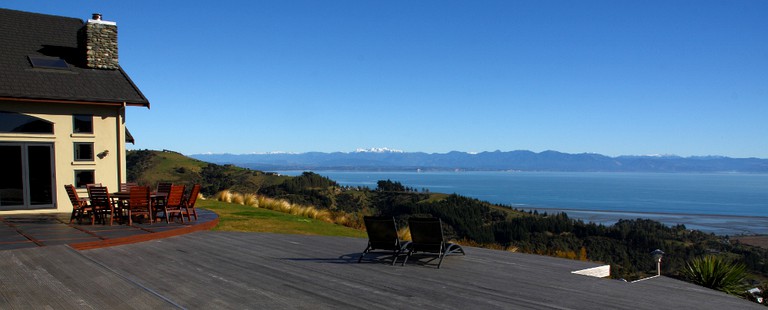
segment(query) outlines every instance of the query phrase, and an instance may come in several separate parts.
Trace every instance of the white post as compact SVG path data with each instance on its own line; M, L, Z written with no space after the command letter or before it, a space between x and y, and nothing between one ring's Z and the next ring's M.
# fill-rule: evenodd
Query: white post
M661 274L661 262L662 258L665 253L661 250L660 249L656 249L650 254L656 259L657 265L657 276L660 276Z
M657 275L660 276L661 272L661 259L663 258L659 257L657 263Z

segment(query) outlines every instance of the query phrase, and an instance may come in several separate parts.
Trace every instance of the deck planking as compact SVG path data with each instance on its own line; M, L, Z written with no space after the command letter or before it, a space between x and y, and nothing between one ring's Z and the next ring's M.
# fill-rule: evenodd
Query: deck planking
M6 251L0 251L0 309L156 309L173 308L171 304L137 285L126 280L118 274L90 260L74 249L62 245Z
M101 262L120 275L154 291L184 308L197 309L219 308L322 309L356 308L375 309L408 308L443 309L593 309L597 308L626 309L694 308L703 309L763 309L758 305L726 294L665 277L634 283L576 275L570 271L597 266L591 263L541 256L473 248L467 248L467 255L447 257L441 269L436 269L433 264L423 265L426 258L411 261L405 266L390 266L388 256L373 257L358 264L357 257L366 244L364 239L273 234L263 233L199 232L192 234L128 245L83 251L84 256Z
M759 305L718 292L666 277L660 277L634 283L576 275L572 271L597 266L592 263L543 256L497 251L468 247L466 256L453 256L446 258L441 269L436 269L433 263L425 264L429 258L413 259L404 266L390 266L389 255L371 255L358 264L356 259L366 244L366 239L256 233L218 232L204 231L144 242L78 251L67 245L49 246L27 249L0 251L0 309L264 309L389 309L393 308L460 309L657 309L684 308L707 309L764 309Z

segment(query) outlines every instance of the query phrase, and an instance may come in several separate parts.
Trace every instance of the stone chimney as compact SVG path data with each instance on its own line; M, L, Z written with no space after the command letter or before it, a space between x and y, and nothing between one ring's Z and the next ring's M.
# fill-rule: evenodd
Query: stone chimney
M91 20L90 18L81 30L81 36L85 52L86 59L85 64L88 68L101 69L108 69L113 70L119 68L118 57L117 30L116 22L106 21L102 20L102 16L98 13L94 13Z

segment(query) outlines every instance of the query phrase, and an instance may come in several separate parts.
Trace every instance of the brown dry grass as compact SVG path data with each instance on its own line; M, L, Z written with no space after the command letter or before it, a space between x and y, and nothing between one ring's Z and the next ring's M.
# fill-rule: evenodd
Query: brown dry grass
M768 236L764 235L760 235L762 236L745 236L731 237L731 240L738 241L744 244L746 244L763 248L768 249Z

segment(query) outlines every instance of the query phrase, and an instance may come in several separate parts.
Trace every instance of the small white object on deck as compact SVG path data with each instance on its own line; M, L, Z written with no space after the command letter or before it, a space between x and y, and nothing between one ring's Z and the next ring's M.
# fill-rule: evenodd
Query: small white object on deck
M602 265L604 266L600 266L581 270L573 271L572 272L572 273L582 275L601 278L610 277L610 265Z

